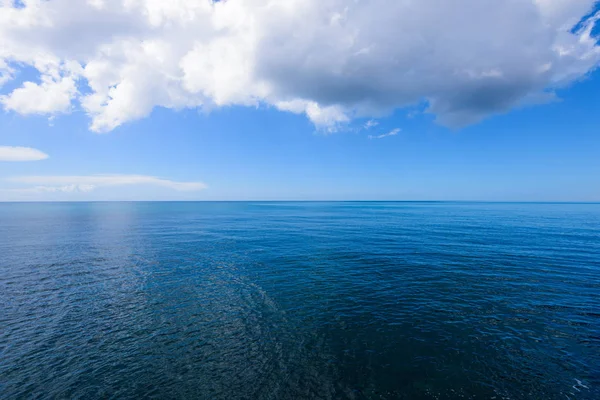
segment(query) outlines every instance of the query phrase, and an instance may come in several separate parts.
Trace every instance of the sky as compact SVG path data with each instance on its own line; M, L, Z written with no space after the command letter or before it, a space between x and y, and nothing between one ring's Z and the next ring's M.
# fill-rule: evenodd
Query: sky
M600 201L600 5L594 0L350 0L0 0L0 201L195 200L461 200L484 201Z

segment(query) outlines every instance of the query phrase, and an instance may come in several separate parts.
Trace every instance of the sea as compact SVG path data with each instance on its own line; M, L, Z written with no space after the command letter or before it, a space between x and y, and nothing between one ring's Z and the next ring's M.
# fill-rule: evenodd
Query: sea
M0 399L249 399L600 399L600 204L432 202L94 202L88 203L0 203Z

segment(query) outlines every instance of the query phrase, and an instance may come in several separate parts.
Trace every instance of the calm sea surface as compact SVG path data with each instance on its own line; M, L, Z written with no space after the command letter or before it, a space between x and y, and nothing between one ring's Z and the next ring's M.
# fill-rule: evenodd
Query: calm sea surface
M600 204L395 203L92 203L0 204L0 398L5 399L184 399L600 399Z

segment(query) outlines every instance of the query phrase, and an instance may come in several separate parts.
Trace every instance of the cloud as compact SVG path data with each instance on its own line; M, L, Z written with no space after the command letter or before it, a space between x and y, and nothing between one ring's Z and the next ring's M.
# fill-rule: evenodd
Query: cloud
M7 82L14 78L13 77L12 75L14 72L14 70L8 66L8 65L5 60L0 59L0 88Z
M97 187L93 185L80 185L70 184L72 185L58 186L60 187L43 186L39 186L28 188L12 189L11 191L15 193L30 193L34 194L39 193L85 193L93 191Z
M402 130L398 128L396 128L389 132L384 134L376 135L368 135L368 138L371 139L381 139L386 137L395 136Z
M379 122L376 121L371 119L365 123L364 128L368 130L379 125Z
M33 148L26 147L22 147L0 146L0 161L35 161L47 159L49 156L41 151Z
M26 176L7 178L8 181L14 183L35 185L34 187L21 189L12 189L15 191L37 193L55 193L57 192L70 193L80 192L81 193L89 192L101 187L125 186L138 185L149 185L162 187L177 191L190 192L202 190L208 186L201 182L178 182L151 176L137 175L91 175L89 176Z
M77 92L74 80L68 76L57 80L44 76L41 83L25 82L22 87L15 89L8 95L0 96L0 102L6 110L16 111L23 115L36 114L51 114L68 113L71 108L71 100Z
M41 75L38 82L27 82L0 97L4 109L23 114L59 114L82 108L90 117L92 131L107 132L127 122L148 116L154 107L211 109L227 105L271 106L284 111L304 114L318 127L334 130L355 118L377 118L398 108L424 103L440 124L460 127L509 110L585 77L600 64L600 47L591 33L600 15L593 12L595 0L455 0L392 1L388 0L231 0L226 1L194 0L157 1L153 0L23 0L19 7L11 0L0 0L0 85L16 78L22 65L33 67Z

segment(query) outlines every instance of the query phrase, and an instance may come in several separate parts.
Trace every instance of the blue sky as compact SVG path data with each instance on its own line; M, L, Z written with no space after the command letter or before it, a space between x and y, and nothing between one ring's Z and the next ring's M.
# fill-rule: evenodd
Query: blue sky
M81 8L79 17L100 13L129 35L124 39L86 27L76 27L96 51L87 55L71 41L72 20L55 22L56 40L46 42L38 25L32 22L26 35L0 17L0 33L12 39L4 53L0 53L0 72L4 64L6 78L0 92L0 200L403 200L600 201L600 72L596 70L600 60L597 42L583 40L595 36L594 1L540 1L539 16L508 1L500 1L497 12L533 26L505 33L503 26L462 26L459 16L447 16L450 41L438 41L427 22L404 25L410 34L419 34L434 43L428 54L408 39L388 42L386 38L394 32L362 19L334 0L327 1L328 9L315 2L306 13L327 16L326 28L290 19L307 39L279 49L268 34L286 35L254 1L238 0L236 7L198 11L197 19L207 18L207 26L226 24L243 10L245 18L233 21L237 30L250 14L270 27L248 45L253 30L216 39L209 33L197 32L198 39L183 50L171 26L163 22L193 2L182 1L178 8L156 11L162 19L142 21L153 26L152 35L164 35L150 46L146 30L135 31L136 22L119 20L119 0L111 1L101 7ZM1 9L5 17L29 7L32 21L36 15L52 15L43 3L32 1L17 9L7 2ZM139 45L145 52L142 59L112 57L116 49ZM339 36L352 27L357 48L349 48ZM15 50L24 42L41 50L33 57ZM429 1L412 15L428 15L437 2ZM590 25L587 32L564 28L569 24ZM329 41L330 51L340 52L331 60L320 42ZM532 37L541 18L546 34ZM468 39L475 33L484 34L480 43ZM67 0L57 0L54 7L66 6ZM178 59L171 66L165 55ZM189 28L181 21L181 35ZM348 53L349 61L337 64ZM465 8L476 3L464 0ZM523 40L528 47L517 48ZM160 59L160 68L151 63Z

